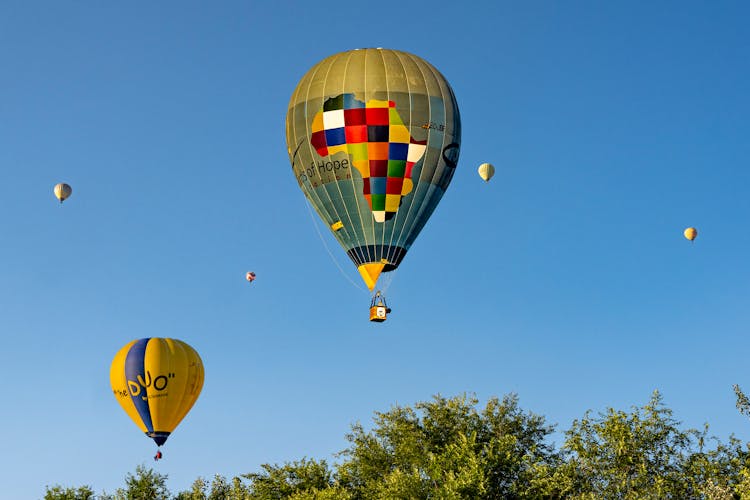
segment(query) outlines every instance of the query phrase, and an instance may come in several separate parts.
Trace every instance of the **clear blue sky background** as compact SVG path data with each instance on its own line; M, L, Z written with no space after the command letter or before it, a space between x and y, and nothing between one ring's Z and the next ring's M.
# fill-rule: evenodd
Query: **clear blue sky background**
M750 423L734 409L733 382L750 387L748 320L750 314L748 116L750 6L745 2L378 2L10 2L0 3L0 377L4 385L0 416L0 481L3 498L40 498L46 485L89 486L112 493L141 462L167 475L172 492L187 489L197 476L234 475L258 470L260 464L310 457L332 460L352 422L370 424L373 411L429 399L434 394L475 393L482 400L516 391L524 408L544 415L562 431L586 411L643 404L657 388L685 426L711 425L714 435L750 438ZM356 281L356 270L327 233L322 243L290 169L283 122L296 81L313 65L332 53L362 47L385 47L413 52L435 65L453 85L460 107L464 134L459 167L448 191L387 290L394 314L382 325L367 322L368 296L337 269L336 262ZM162 463L151 462L155 447L131 422L111 395L108 373L113 354L132 338L172 336L194 345L204 359L207 378L199 401L166 444ZM61 208L51 193L55 182L70 182L74 194ZM478 179L475 168L487 160L499 169L490 185ZM681 236L688 225L701 232L693 245ZM259 275L254 285L243 281L248 269Z

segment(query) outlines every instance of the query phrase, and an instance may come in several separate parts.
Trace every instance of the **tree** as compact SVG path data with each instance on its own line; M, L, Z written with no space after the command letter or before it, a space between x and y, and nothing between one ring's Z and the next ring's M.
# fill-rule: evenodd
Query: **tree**
M664 406L660 393L656 390L647 404L642 407L636 407L629 413L611 408L593 418L589 412L580 420L576 420L566 434L567 438L563 448L567 461L554 473L555 495L567 498L616 498L625 499L648 498L733 498L734 487L741 481L738 471L747 458L738 440L732 440L728 446L720 443L713 449L705 449L708 438L708 425L701 431L693 429L681 430L670 409Z
M361 424L355 424L347 438L351 445L340 455L347 458L338 468L337 480L357 499L382 498L399 498L422 499L432 498L457 499L468 498L505 499L527 497L538 491L538 486L534 480L539 471L554 467L559 459L545 439L554 429L546 424L543 417L520 411L516 395L491 399L480 413L477 409L478 399L465 396L446 398L437 395L432 401L417 403L414 407L395 407L384 413L375 413L375 427L367 432Z
M115 495L115 500L169 500L171 495L166 485L167 475L160 474L149 468L142 465L137 465L135 474L129 473L126 477L126 487L123 489L118 489Z
M431 400L375 413L371 430L358 423L347 433L348 447L337 455L342 462L331 467L325 460L304 459L278 465L263 464L260 471L228 479L217 474L210 483L199 477L189 490L174 496L175 500L375 500L407 499L414 500L508 499L535 498L577 500L651 498L717 500L750 498L750 446L731 435L728 444L708 435L708 424L701 430L682 428L656 390L647 404L625 411L609 408L595 415L589 410L565 432L565 442L558 452L547 440L553 429L543 417L520 409L516 395L490 399L482 409L475 397L465 395L449 398L438 395ZM139 465L126 479L126 486L111 496L104 494L95 497L90 487L68 488L47 486L45 500L163 500L170 498L165 476ZM738 411L750 417L750 399L735 385Z
M45 493L44 500L94 500L95 496L94 491L88 486L62 488L64 487L57 485L52 487L45 487Z
M193 483L190 490L188 491L179 492L175 497L175 500L207 500L206 489L207 491L207 485L206 481L202 477L198 477Z
M190 490L181 492L175 496L175 500L245 500L250 498L248 487L243 484L240 478L234 477L230 484L224 476L217 474L214 477L209 486L206 480L200 477L195 480Z
M750 399L741 389L739 385L736 384L732 386L736 396L736 407L740 413L746 416L750 417Z
M309 498L321 490L325 490L333 486L331 477L332 473L325 460L317 461L303 458L302 460L280 465L262 464L263 472L246 474L242 476L250 480L250 484L248 488L248 499L269 500L285 499L297 495L308 495L299 498Z

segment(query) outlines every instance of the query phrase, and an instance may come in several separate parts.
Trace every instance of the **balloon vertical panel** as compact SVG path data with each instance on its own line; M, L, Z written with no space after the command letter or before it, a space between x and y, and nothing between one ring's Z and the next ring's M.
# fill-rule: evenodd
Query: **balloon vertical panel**
M144 423L132 398L128 384L128 380L125 373L125 368L126 358L131 347L138 341L134 340L125 345L115 356L111 365L110 372L110 381L114 396L126 413L143 432L147 433L148 429Z
M170 339L151 339L147 345L143 361L147 377L145 390L154 432L170 432L176 425L172 418L182 403L184 388L186 384L187 363L184 350Z
M175 405L174 414L172 424L175 428L180 423L195 404L202 389L205 376L203 363L198 353L188 344L182 342L180 344L186 355L187 373L184 386L181 390L182 397L179 403Z
M155 431L151 417L151 413L145 387L146 383L146 367L144 362L146 347L151 339L146 338L136 341L128 350L125 360L124 371L131 399L136 409L141 420L150 434Z

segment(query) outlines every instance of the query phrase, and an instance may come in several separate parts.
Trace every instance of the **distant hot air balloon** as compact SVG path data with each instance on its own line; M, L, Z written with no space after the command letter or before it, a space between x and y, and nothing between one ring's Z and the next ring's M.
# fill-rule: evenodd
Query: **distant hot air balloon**
M391 271L398 267L445 192L454 174L459 154L461 130L458 106L452 89L440 72L421 58L402 51L370 48L344 52L328 57L310 69L298 84L290 100L286 121L287 146L293 172L302 191L358 269L368 288L372 291L381 273Z
M72 189L71 186L65 183L59 183L54 186L54 193L56 197L61 203L67 199L72 193Z
M683 232L685 238L691 241L695 240L698 234L697 229L693 227L689 227L684 230L684 234Z
M252 282L255 280L256 276L254 272L247 272L246 275L246 279L248 282Z
M115 398L138 427L159 446L163 444L192 407L200 394L204 379L204 369L201 359L196 351L187 344L179 340L167 338L144 338L127 343L114 357L110 371L110 380Z
M482 163L478 169L478 174L485 182L489 182L489 180L493 177L495 172L495 168L492 164L488 163Z

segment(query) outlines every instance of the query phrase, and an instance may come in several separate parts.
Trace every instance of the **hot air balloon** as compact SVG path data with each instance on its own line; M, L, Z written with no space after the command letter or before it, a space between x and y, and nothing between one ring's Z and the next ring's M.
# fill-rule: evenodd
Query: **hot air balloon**
M55 197L59 200L61 204L72 194L72 190L71 186L65 183L59 183L54 186L54 191Z
M692 241L691 242L695 240L698 234L697 229L693 227L689 227L684 230L684 237L690 241Z
M489 180L493 177L495 172L495 168L492 164L488 163L482 163L478 169L478 174L485 182L489 182Z
M132 341L123 347L114 357L110 371L110 381L115 398L138 427L159 446L163 444L192 407L200 394L204 379L204 369L201 359L196 351L183 341L167 338L144 338Z
M381 273L394 270L399 266L446 190L454 174L459 155L461 130L459 112L455 96L449 84L436 68L417 56L402 51L367 48L339 53L324 59L307 72L299 82L290 100L286 121L287 146L293 172L302 191L358 269L367 287L372 291Z
M253 272L247 272L246 275L246 280L251 283L256 279L256 274Z

